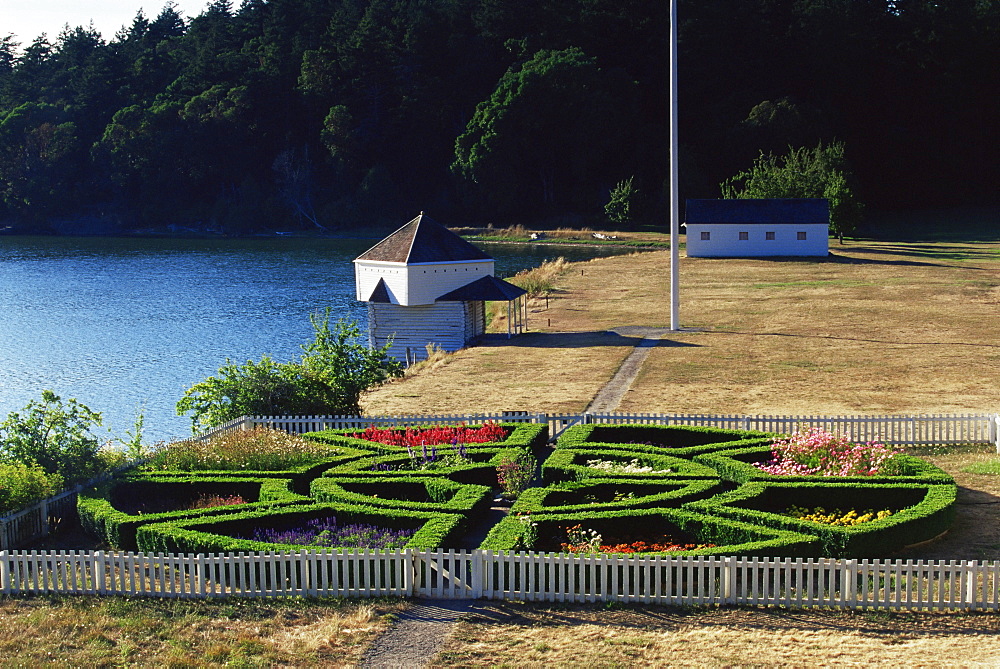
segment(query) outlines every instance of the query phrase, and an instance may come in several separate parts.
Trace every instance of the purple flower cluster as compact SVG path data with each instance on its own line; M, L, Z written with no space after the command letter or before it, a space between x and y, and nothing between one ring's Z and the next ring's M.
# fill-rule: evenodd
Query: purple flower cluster
M335 516L307 521L304 527L280 531L268 528L259 528L254 531L253 540L264 542L323 548L354 548L387 549L402 548L416 530L385 528L362 523L356 523L338 526Z

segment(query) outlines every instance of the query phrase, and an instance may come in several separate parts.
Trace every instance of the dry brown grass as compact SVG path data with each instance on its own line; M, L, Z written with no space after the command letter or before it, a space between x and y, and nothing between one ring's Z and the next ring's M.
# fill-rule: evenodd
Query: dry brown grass
M182 601L87 597L0 599L0 666L140 666L144 667L289 666L355 667L371 639L389 624L384 615L401 610L406 605L400 602L330 602Z
M510 667L761 666L993 666L1000 651L1000 619L990 614L853 613L832 611L786 611L770 609L675 609L659 607L602 607L591 605L551 605L508 603L493 603L461 624L431 665L435 667L472 666Z
M648 356L639 377L618 409L624 411L740 413L949 413L994 411L999 403L994 380L1000 376L1000 349L994 317L1000 300L1000 243L921 243L857 242L832 246L833 256L822 259L681 259L681 323L685 331L670 336ZM547 302L535 300L528 316L532 334L461 351L450 364L422 378L419 374L374 392L365 408L372 412L459 412L506 409L579 411L586 407L598 389L609 380L635 341L608 332L615 327L669 325L669 252L646 252L572 264Z

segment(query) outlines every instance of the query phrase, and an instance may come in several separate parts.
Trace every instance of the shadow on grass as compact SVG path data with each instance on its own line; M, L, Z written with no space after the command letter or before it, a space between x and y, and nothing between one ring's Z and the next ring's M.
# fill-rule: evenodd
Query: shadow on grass
M503 333L492 333L481 336L476 342L476 346L485 348L494 347L544 348L637 347L691 347L699 345L667 339L651 339L644 336L627 333L623 334L610 331L591 331L587 332L552 333L531 332L509 337Z

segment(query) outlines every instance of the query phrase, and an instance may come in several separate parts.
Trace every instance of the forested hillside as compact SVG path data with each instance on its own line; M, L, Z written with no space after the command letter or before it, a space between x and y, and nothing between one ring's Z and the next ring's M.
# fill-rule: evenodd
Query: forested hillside
M39 231L75 229L66 221L90 221L92 229L134 229L172 224L236 234L265 229L352 229L403 221L421 209L448 223L549 223L601 225L611 189L632 176L638 216L662 221L666 198L668 3L664 0L246 0L237 8L228 0L213 0L199 16L186 20L169 3L156 18L139 15L116 35L106 37L79 26L51 38L9 35L0 42L0 229ZM718 197L720 182L747 168L760 153L842 141L860 199L878 209L997 203L1000 176L1000 1L988 0L680 0L681 197Z

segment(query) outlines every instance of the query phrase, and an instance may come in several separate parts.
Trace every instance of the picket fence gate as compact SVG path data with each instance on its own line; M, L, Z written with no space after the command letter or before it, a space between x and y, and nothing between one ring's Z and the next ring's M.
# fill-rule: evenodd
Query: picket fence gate
M247 553L208 555L176 555L99 552L0 552L0 591L4 594L78 594L186 598L252 597L352 597L403 596L448 599L478 599L559 602L625 602L670 605L758 605L791 608L831 607L845 609L951 610L1000 610L1000 562L824 559L693 556L606 556L478 551L373 551L361 549L279 553Z

